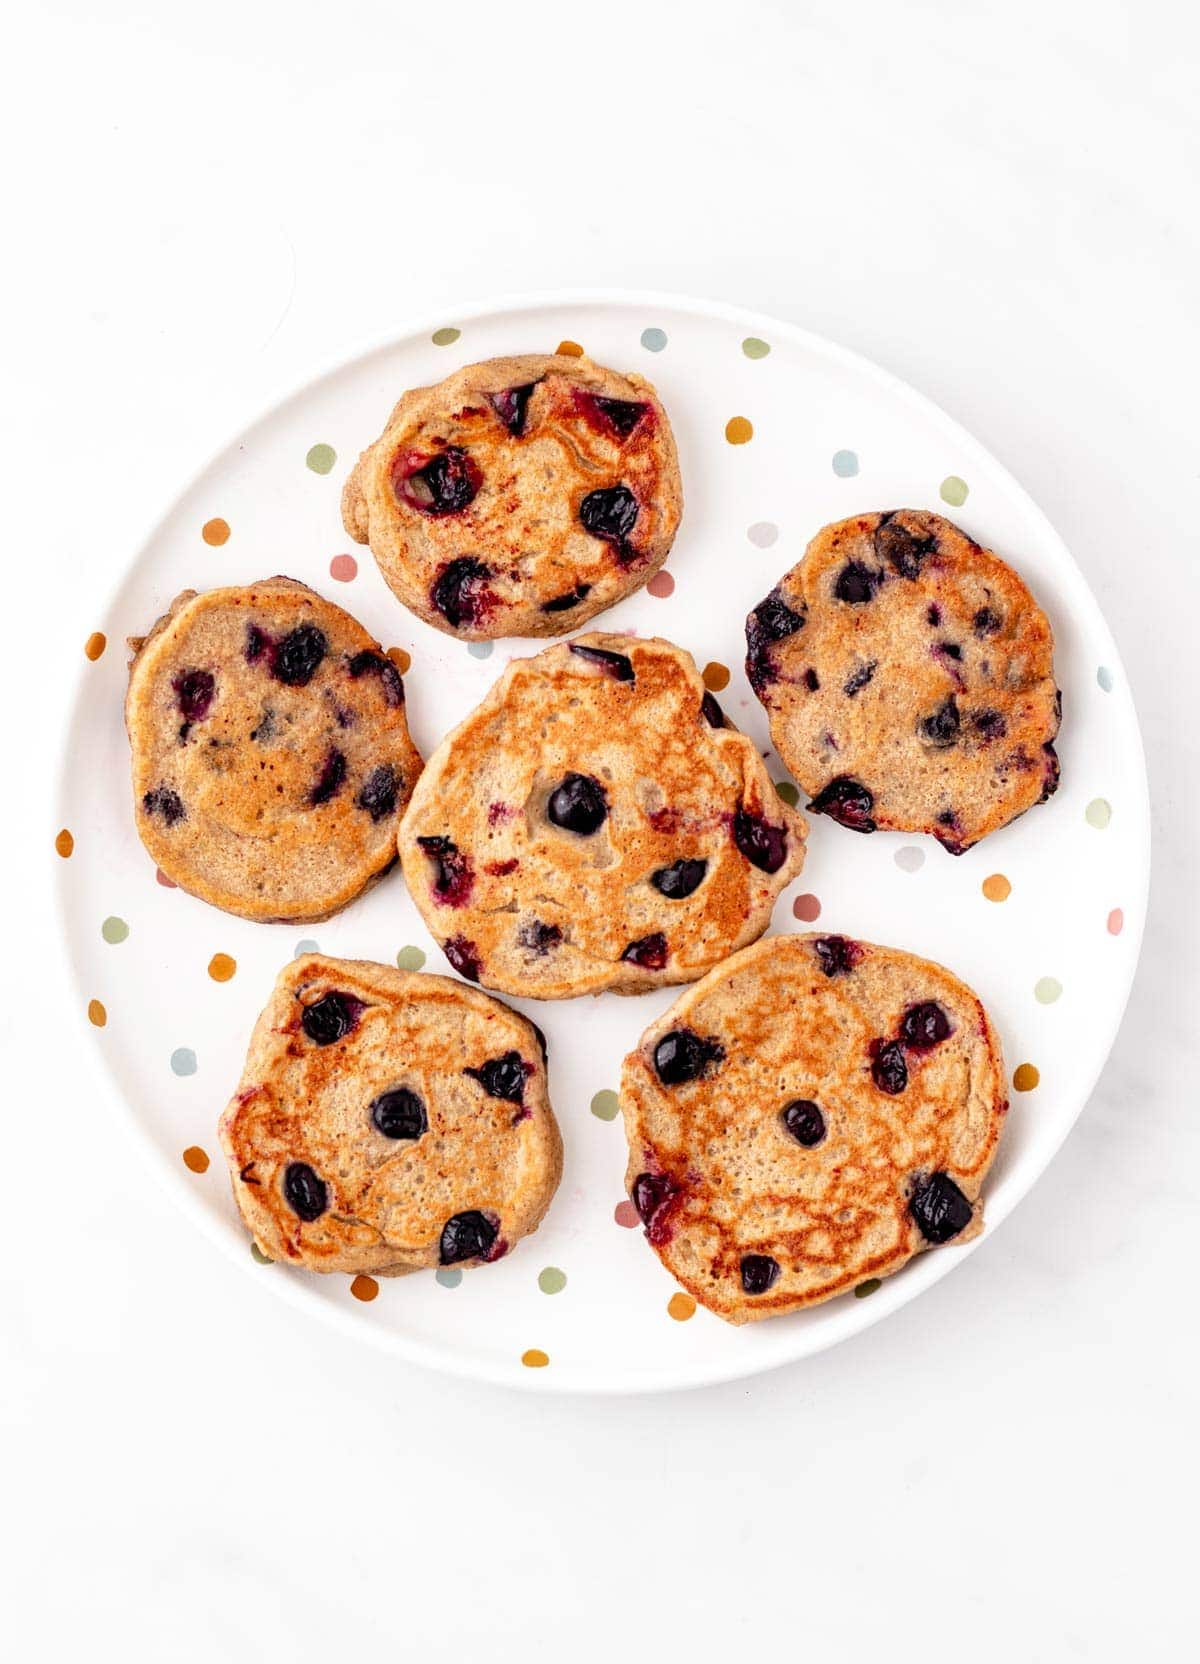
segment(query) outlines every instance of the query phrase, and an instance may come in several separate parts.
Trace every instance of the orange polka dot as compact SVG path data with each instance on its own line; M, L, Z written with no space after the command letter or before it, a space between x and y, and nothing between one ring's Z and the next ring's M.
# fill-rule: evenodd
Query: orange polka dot
M561 341L555 349L556 354L574 357L584 357L584 348L579 344L569 339Z
M347 553L335 555L331 560L329 569L331 577L339 581L348 582L356 578L358 571L358 563L354 556Z
M543 1368L549 1364L549 1356L542 1350L535 1348L530 1348L523 1352L521 1362L528 1368Z
M206 1172L210 1164L210 1159L204 1149L198 1146L191 1146L183 1151L183 1161L190 1171L197 1174L202 1174Z
M813 894L807 893L795 898L793 902L793 914L798 920L809 923L813 922L820 916L821 906L819 899Z
M658 598L667 598L675 591L675 581L671 575L664 571L658 571L649 581L646 586L648 593Z
M386 656L394 663L401 674L407 673L412 663L411 654L402 647L391 647L386 650Z
M201 534L205 543L213 547L219 547L225 544L231 535L228 523L222 518L217 517L209 520L203 525Z
M218 952L211 959L208 966L208 973L211 979L219 983L228 982L234 975L238 965L234 958L224 953Z
M1110 935L1116 936L1120 934L1123 928L1124 918L1122 909L1116 908L1109 913L1107 920L1107 930Z
M682 1322L689 1320L694 1314L696 1309L696 1302L691 1295L681 1292L676 1292L670 1299L667 1306L668 1314L677 1321Z
M72 834L69 830L64 828L57 833L55 840L55 848L58 855L64 859L69 858L74 851L74 839Z
M357 1299L363 1302L373 1301L379 1293L379 1283L372 1277L365 1274L359 1274L354 1277L350 1286L352 1295Z
M107 1014L105 1006L98 1000L94 999L89 1002L87 1010L88 1018L92 1025L102 1029L107 1021Z
M1015 1069L1013 1076L1013 1085L1016 1090L1022 1092L1031 1091L1038 1086L1040 1079L1040 1074L1036 1066L1030 1063L1023 1063Z
M984 897L994 903L1000 903L1006 900L1011 893L1012 885L1006 876L1000 873L996 873L987 877L982 881L981 890Z
M730 671L726 666L718 662L713 661L706 665L702 674L702 678L706 687L713 692L722 691L730 682Z
M101 657L105 650L107 643L107 639L103 632L93 632L87 639L84 648L85 655L89 661L95 662Z
M728 421L725 428L725 436L728 442L735 445L745 444L753 437L753 425L747 418L740 416L735 416Z
M168 877L161 869L156 868L156 882L163 887L173 889L178 887L175 882Z

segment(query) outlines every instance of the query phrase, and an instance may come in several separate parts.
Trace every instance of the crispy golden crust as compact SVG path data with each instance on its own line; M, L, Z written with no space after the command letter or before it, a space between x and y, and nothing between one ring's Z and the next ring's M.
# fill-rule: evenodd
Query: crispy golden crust
M254 1029L241 1082L221 1119L220 1134L237 1203L255 1240L269 1257L311 1270L396 1275L438 1264L446 1221L473 1209L485 1215L497 1233L488 1257L496 1258L538 1227L558 1185L562 1162L561 1140L549 1101L541 1039L533 1025L497 1000L451 979L309 954L286 965ZM403 1089L416 1094L424 1108L427 1128L416 1137L387 1137L379 1130L371 1108L381 1095ZM361 1003L345 1036L318 1045L303 1026L304 1013L333 992ZM519 1099L494 1095L466 1071L513 1052L525 1074ZM292 1164L305 1164L326 1189L323 1210L313 1219L302 1218L285 1193L286 1176Z
M811 806L863 831L884 828L931 833L955 855L1051 794L1058 783L1058 761L1053 748L1061 707L1053 673L1051 626L1019 577L1006 564L939 515L905 510L854 517L822 529L799 562L747 620L748 675L769 716L772 739L786 765L813 799Z
M805 821L780 800L752 741L722 721L688 654L664 640L592 633L513 662L475 712L444 740L426 767L400 828L399 846L407 885L427 924L458 970L502 991L550 1000L609 989L628 994L695 979L766 928L775 899L803 865ZM602 789L608 808L601 824L586 836L552 821L551 798L570 775L585 775ZM691 891L671 898L651 876L687 861Z
M131 746L134 811L138 833L153 860L178 886L226 911L259 921L316 921L340 909L384 873L394 859L395 827L422 766L408 734L400 674L361 624L302 584L274 577L251 586L181 594L145 638L134 638L125 713ZM302 650L319 637L323 638L319 661L308 675L315 652ZM303 649L290 655L280 644L290 641Z
M562 635L642 586L667 558L683 508L675 442L655 388L637 374L621 375L582 358L527 354L470 365L432 387L410 390L397 404L381 437L363 452L345 485L341 510L348 535L370 546L386 581L400 600L426 622L461 639ZM431 459L447 453L465 453L476 490L459 511L433 514L419 504L421 486L410 482ZM626 537L616 542L589 533L580 520L581 505L590 492L624 485L636 501L636 517ZM503 404L503 394L531 389L524 405ZM615 423L594 400L621 401Z
M869 1278L888 1276L929 1244L912 1209L932 1175L945 1175L959 1191L961 1216L946 1239L965 1241L982 1229L981 1185L996 1150L1008 1104L999 1040L977 996L943 967L896 950L811 934L770 938L742 951L682 995L646 1032L624 1064L620 1096L630 1150L626 1181L663 1265L702 1303L735 1325L819 1303ZM689 1031L706 1048L701 1075L672 1085L661 1080L655 1054L665 1036ZM745 1256L773 1260L779 1269L759 1294L742 1285ZM923 1049L928 1024L906 1014L932 1000L947 1019L950 1032ZM790 1133L782 1112L797 1102L819 1109L815 1126L809 1107L796 1124L809 1143Z

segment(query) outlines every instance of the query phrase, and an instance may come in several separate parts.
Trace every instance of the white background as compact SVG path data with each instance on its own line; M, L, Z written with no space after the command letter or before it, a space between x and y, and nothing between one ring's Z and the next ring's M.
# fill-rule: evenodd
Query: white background
M0 112L4 173L5 688L4 1242L0 1314L4 1626L21 1658L311 1660L367 1653L438 1660L707 1656L1023 1660L1182 1655L1192 1634L1197 1334L1196 839L1200 294L1200 32L1183 4L968 0L554 4L86 4L47 0L6 29ZM834 1352L752 1383L641 1401L538 1399L423 1375L307 1322L230 1264L174 1212L107 1111L63 975L51 901L54 778L66 698L97 607L154 517L210 451L274 396L347 350L475 295L604 283L696 292L774 312L861 350L935 397L1015 471L1071 545L1115 629L1141 711L1155 805L1155 884L1140 977L1106 1075L1065 1149L1012 1219L952 1276L884 1324Z

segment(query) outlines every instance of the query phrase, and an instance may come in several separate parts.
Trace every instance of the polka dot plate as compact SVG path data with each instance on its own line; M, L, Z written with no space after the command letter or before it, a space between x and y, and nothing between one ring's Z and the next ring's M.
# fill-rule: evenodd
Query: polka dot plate
M901 1273L807 1312L736 1331L694 1306L647 1248L622 1188L626 1153L614 1094L622 1057L672 994L522 1006L549 1034L552 1094L567 1148L563 1183L542 1229L496 1266L386 1280L308 1276L263 1261L241 1228L216 1141L216 1121L237 1079L251 1027L282 962L305 947L449 973L406 893L399 870L339 916L316 927L259 926L226 916L179 892L149 862L133 830L122 714L127 635L142 632L178 592L288 572L353 611L406 668L410 724L423 754L482 697L509 657L537 649L521 640L461 645L410 616L388 592L367 550L348 544L339 516L340 483L401 392L489 355L560 349L647 374L658 386L677 432L687 507L673 554L648 587L597 620L601 628L667 635L689 649L730 715L762 744L782 795L796 799L744 677L742 621L824 523L861 511L907 506L943 511L1015 564L1053 620L1064 707L1058 796L956 860L930 840L882 833L865 838L813 817L806 869L776 906L776 931L824 926L937 958L976 987L1001 1029L1012 1086L1010 1123L988 1186L985 1242L1046 1165L1083 1106L1104 1063L1132 982L1150 869L1147 789L1136 715L1113 640L1082 574L1031 499L983 448L925 399L869 363L783 322L680 298L586 295L506 302L438 318L310 383L233 440L174 504L130 565L79 652L79 689L67 743L55 852L81 1021L88 1025L118 1103L186 1209L269 1291L412 1360L534 1390L651 1390L736 1378L801 1358L877 1321L957 1266L979 1243L922 1254Z

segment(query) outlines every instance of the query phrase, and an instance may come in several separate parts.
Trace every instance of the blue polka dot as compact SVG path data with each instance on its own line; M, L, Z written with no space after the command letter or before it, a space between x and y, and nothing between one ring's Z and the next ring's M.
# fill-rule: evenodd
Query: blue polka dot
M439 1269L435 1274L436 1280L441 1286L452 1289L458 1287L462 1280L463 1274L460 1268L453 1267Z
M182 1047L177 1049L171 1054L170 1063L171 1070L178 1076L184 1077L194 1075L197 1069L197 1060L194 1051L189 1048Z
M494 650L494 641L472 642L468 644L468 651L471 656L481 660L489 658Z
M310 953L317 953L320 951L318 941L311 939L302 939L297 944L294 954L294 958L298 958Z
M1114 684L1113 672L1106 666L1101 665L1097 670L1097 681L1101 689L1107 693L1112 691Z
M851 450L843 449L835 452L832 458L832 467L835 475L841 478L848 478L856 476L859 471L859 461L856 453Z
M641 337L641 345L647 350L653 352L659 352L665 348L668 338L665 332L659 328L651 327L643 331Z

